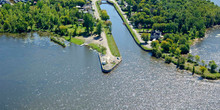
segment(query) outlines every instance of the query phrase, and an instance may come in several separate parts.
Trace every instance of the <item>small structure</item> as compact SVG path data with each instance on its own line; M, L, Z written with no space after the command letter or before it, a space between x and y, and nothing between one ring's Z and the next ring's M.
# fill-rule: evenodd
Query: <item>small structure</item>
M79 24L80 23L83 23L84 21L84 19L78 19Z
M92 6L90 5L84 5L83 8L85 11L91 10L92 8Z
M79 6L76 6L76 8L81 9L83 7Z
M161 35L163 34L158 30L153 30L151 33L150 41L151 40L152 41L154 39L158 40L158 39L162 37Z

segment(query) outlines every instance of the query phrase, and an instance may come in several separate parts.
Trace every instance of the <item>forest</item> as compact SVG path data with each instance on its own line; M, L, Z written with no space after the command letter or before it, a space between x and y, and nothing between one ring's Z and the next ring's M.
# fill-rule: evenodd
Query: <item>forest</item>
M160 40L161 46L161 51L167 53L167 52L174 53L172 47L178 47L183 55L189 52L190 42L192 39L204 37L206 29L211 27L215 25L220 25L220 7L219 7L209 0L121 0L122 9L126 12L129 19L134 27L141 29L143 29L143 34L145 29L147 33L152 30L160 30L163 34L164 38L162 43ZM144 38L145 41L149 40L149 38ZM144 33L143 37L147 35Z
M207 29L212 27L216 25L220 25L220 7L215 4L209 0L119 0L118 2L122 10L124 11L131 23L135 28L141 35L142 38L147 44L150 39L150 35L152 31L157 30L161 31L163 37L151 42L152 52L152 56L159 58L161 57L165 59L165 63L174 63L177 67L177 68L189 70L194 74L195 73L199 74L203 77L209 79L216 79L220 78L220 68L218 72L216 70L218 66L213 60L208 62L208 64L205 63L204 60L200 60L200 58L198 55L194 56L189 53L190 47L193 43L195 39L199 38L203 38Z
M89 28L91 27L91 23L93 28L94 20L91 14L85 14L82 12L80 12L78 8L74 8L77 6L81 6L81 7L85 4L86 4L85 0L42 0L40 1L39 1L35 4L30 2L24 3L20 2L13 5L6 4L1 8L0 9L0 32L20 33L24 32L37 31L47 31L54 32L57 34L62 35L66 35L68 34L67 29L67 25L71 25L74 26L78 23L78 19L86 19L84 25L82 26L86 27L87 32L88 31L93 30Z
M155 0L126 0L126 1L129 5L126 9L128 12L129 17L130 15L130 19L137 27L140 23L143 27L157 29L165 33L179 33L191 35L189 37L193 38L196 37L203 37L205 29L213 26L214 25L220 24L220 7L216 6L213 2L211 2L208 0ZM135 12L132 16L131 15L131 12Z

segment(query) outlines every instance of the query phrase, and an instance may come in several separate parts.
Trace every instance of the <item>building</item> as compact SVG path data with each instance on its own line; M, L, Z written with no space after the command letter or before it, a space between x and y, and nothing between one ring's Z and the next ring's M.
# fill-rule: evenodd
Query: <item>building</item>
M155 39L157 40L162 37L162 33L158 30L153 30L151 33L150 41L151 39L151 41Z

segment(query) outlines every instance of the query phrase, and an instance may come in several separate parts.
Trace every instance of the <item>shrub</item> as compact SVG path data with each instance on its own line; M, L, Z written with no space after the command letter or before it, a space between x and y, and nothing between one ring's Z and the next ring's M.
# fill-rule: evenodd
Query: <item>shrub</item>
M214 73L216 68L219 66L215 63L216 62L212 60L212 61L209 62L209 67L210 65L211 71L210 72Z
M162 56L162 53L160 49L158 48L153 48L152 52L152 56L156 56L154 57L159 58Z
M193 55L189 53L188 56L188 60L186 61L193 63L194 57Z
M162 58L165 58L167 55L166 54L162 54Z
M180 45L181 54L185 54L189 53L189 48L185 45Z
M166 41L162 41L161 46L161 48L164 50L162 51L166 53L169 52L169 50L170 46L171 46L169 42Z
M184 64L180 64L179 67L179 69L184 69L185 67L185 65Z
M152 41L151 43L151 47L154 48L158 47L156 46L159 45L159 41L157 39L156 41Z
M143 33L141 36L141 37L146 43L150 38L149 33Z
M172 57L168 56L166 56L165 59L165 63L166 63L170 64L172 60Z

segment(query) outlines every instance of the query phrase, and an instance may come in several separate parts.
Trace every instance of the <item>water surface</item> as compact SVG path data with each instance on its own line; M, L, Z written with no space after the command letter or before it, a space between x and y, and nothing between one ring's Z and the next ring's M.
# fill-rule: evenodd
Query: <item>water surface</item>
M206 36L202 41L197 43L191 47L191 53L194 55L198 55L202 58L200 59L203 60L208 64L210 60L214 60L219 67L220 65L220 42L219 44L220 40L220 27L216 27L218 28L214 28L207 31Z
M47 109L51 110L58 109L76 110L81 109L85 110L96 109L103 110L116 109L129 109L133 110L138 109L216 109L220 108L220 81L214 81L200 80L200 76L193 76L188 72L178 71L174 65L165 64L163 60L152 58L150 54L143 51L137 46L115 10L111 5L103 4L100 8L106 9L112 22L112 32L123 58L122 62L114 71L107 75L103 74L101 71L97 53L85 47L77 46L73 44L67 48L63 48L49 41L49 38L45 37L41 37L36 33L32 36L25 39L8 37L4 36L0 37L0 107L1 110L6 110L17 109L21 110L28 109Z

